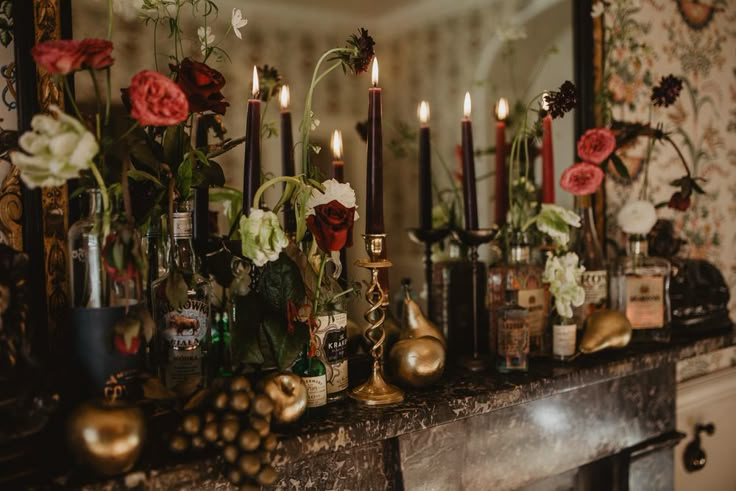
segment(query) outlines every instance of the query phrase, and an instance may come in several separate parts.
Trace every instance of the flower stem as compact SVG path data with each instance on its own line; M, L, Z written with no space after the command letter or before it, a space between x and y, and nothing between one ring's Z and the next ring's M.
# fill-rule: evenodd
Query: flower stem
M69 85L67 81L66 77L62 77L61 82L63 89L67 96L68 100L72 106L78 119L79 119L80 123L84 124L84 120L74 98Z
M107 67L105 71L106 71L106 95L105 108L104 125L107 126L110 120L111 98L111 74L110 67Z
M93 70L88 68L88 72L92 81L94 90L97 110L98 115L96 119L99 123L99 115L101 112L101 100L99 86L97 79ZM100 129L98 124L97 130L98 140L100 137Z
M315 316L319 313L319 305L321 286L324 276L327 261L326 260L326 255L324 252L320 252L320 265L317 282L315 290L315 295L312 314Z
M302 185L302 182L299 178L291 176L280 176L271 179L262 184L257 190L254 196L252 207L254 208L258 208L262 196L265 191L270 187L279 183L284 182L290 182L295 184L298 186Z
M108 190L106 186L103 178L96 165L92 161L90 164L90 169L100 190L103 208L103 236L107 236L109 232L111 219L111 213Z
M687 163L684 156L678 147L669 135L664 135L663 138L666 141L671 144L671 145L675 150L679 157L682 163L688 177L691 177L691 172Z
M642 189L640 193L640 199L645 200L647 199L647 195L649 176L649 166L654 144L654 138L652 135L648 140L646 157L644 163L644 176ZM652 107L650 103L649 110L649 126L651 129L652 115Z
M111 41L112 41L113 25L113 0L108 0L108 22L107 39Z

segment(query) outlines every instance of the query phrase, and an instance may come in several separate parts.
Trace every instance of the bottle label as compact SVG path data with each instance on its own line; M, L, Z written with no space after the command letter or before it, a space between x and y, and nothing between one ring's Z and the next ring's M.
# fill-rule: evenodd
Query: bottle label
M319 375L321 376L307 377L302 377L303 382L304 381L307 388L307 407L320 407L327 404L327 380L325 375Z
M171 388L194 377L203 375L203 351L208 332L209 318L209 304L195 299L188 299L181 309L170 311L163 316L163 324L161 328L161 337L167 357L164 368L165 380L167 387Z
M546 297L544 289L534 289L518 290L518 297L517 301L518 305L525 308L529 311L528 322L530 337L535 338L543 336L546 322Z
M593 270L583 272L581 279L581 284L585 292L585 299L583 304L579 307L574 308L575 316L576 321L581 325L590 314L606 307L608 299L608 274L606 270Z
M634 329L640 329L663 328L665 323L664 310L665 301L664 298L664 277L660 276L627 276L625 292L626 298L626 315Z
M173 215L173 234L175 239L191 238L193 235L193 221L191 212L175 212Z
M317 339L317 355L323 362L326 369L327 393L331 394L343 391L348 388L348 362L346 356L346 349L348 340L347 331L347 313L335 313L331 315L322 315L317 318L318 327L315 334Z
M526 355L529 351L529 332L527 320L523 319L500 319L498 325L498 356L502 358L518 358Z
M553 327L553 354L556 356L565 357L574 355L576 348L576 338L577 328L576 324L571 324L559 325L555 324Z

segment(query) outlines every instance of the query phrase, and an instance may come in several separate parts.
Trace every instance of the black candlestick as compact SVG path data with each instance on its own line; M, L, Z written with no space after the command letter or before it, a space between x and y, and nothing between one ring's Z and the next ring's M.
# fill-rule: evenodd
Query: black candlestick
M407 230L409 236L412 241L418 244L424 244L425 248L424 253L425 281L427 286L427 307L426 311L431 319L433 314L433 295L432 288L433 266L431 257L432 253L432 245L444 239L450 232L448 228L436 229L426 229L418 228Z

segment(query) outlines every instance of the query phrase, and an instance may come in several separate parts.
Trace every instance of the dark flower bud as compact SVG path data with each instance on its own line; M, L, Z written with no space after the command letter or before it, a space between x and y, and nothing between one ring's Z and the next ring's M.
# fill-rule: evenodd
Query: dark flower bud
M336 59L342 60L344 70L350 69L355 75L366 72L373 58L375 42L366 29L360 28L357 35L354 34L348 39L346 49L336 55Z
M660 106L667 107L675 102L679 96L683 86L683 83L681 79L670 74L669 76L663 77L658 85L653 88L651 98L652 101L655 106Z
M547 105L547 110L552 117L553 118L560 118L573 109L577 103L577 91L575 85L569 81L565 81L559 88L557 91L553 91L545 96L544 101Z
M676 191L671 197L669 201L667 206L672 209L679 211L686 211L690 207L691 201L690 196L686 196L682 191Z

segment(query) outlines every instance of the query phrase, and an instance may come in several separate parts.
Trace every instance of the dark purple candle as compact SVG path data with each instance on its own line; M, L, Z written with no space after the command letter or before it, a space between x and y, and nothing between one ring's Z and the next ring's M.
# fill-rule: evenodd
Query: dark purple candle
M466 230L478 230L477 198L476 191L475 173L474 154L472 132L472 124L470 119L471 109L470 93L466 93L464 103L464 117L461 122L462 134L462 152L463 174L464 213L465 221L465 226Z
M257 190L260 186L261 182L261 143L260 139L261 127L261 102L257 97L259 92L259 88L257 68L254 65L253 74L253 88L252 90L253 98L248 99L246 129L245 156L243 187L243 210L249 212L253 204L253 200Z
M382 149L382 120L381 89L377 87L378 81L378 62L374 57L372 73L372 80L373 86L369 90L369 112L368 116L369 122L367 158L366 207L366 234L381 234L385 233L383 210L383 172Z
M282 163L282 176L295 176L294 151L291 114L288 109L290 98L289 86L283 84L280 94L281 118L281 141ZM288 234L294 234L296 231L296 219L290 202L286 202L283 207L284 219L284 231Z
M431 165L430 129L428 123L430 113L427 101L421 101L418 112L420 121L419 141L419 229L428 230L432 228L432 198Z

